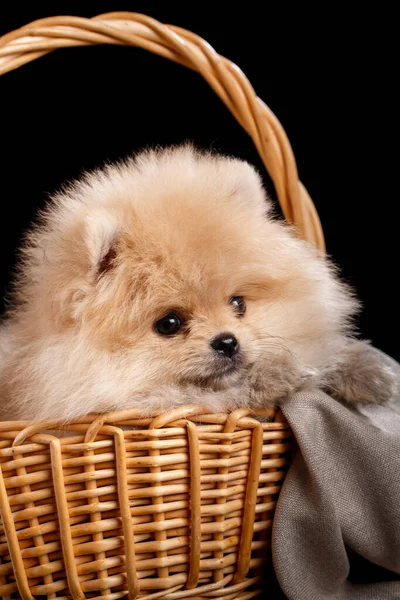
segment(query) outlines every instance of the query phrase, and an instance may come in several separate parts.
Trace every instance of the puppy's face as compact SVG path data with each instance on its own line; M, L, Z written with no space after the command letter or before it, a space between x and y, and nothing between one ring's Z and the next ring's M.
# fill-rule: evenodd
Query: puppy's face
M141 381L144 376L151 387L162 384L194 384L217 389L235 384L260 354L263 335L258 304L280 291L282 280L273 280L273 275L266 269L260 254L260 244L263 237L267 205L255 176L257 198L250 200L250 216L247 190L227 189L223 196L200 179L183 188L165 191L157 186L150 206L135 205L113 213L114 227L96 261L97 271L93 271L93 286L78 308L81 321L90 332L90 340L105 351L131 361L132 371ZM108 214L104 213L97 224L107 229ZM257 199L262 210L256 210Z
M187 248L184 248L179 261L175 252L173 265L167 257L155 259L152 265L136 258L131 262L120 248L120 270L122 289L116 287L108 302L104 302L102 313L96 307L90 313L90 326L95 343L109 351L131 357L133 370L145 374L146 378L151 378L151 385L188 383L217 388L234 384L247 368L257 357L257 339L259 328L252 315L252 300L245 293L243 283L235 278L234 268L241 269L241 264L232 262L232 272L210 272L210 261L208 256L206 271L202 262L206 257L199 256L189 259ZM103 277L117 277L115 271ZM118 321L111 316L116 313L120 315ZM134 278L130 282L128 272ZM99 281L99 287L107 283Z
M77 336L82 353L82 364L92 359L93 351L105 354L124 380L129 379L131 391L147 391L161 385L195 384L216 389L234 385L257 360L274 360L283 352L296 353L304 362L315 363L322 349L318 344L326 333L339 327L347 308L325 265L284 227L268 216L268 203L257 175L249 165L236 160L197 154L185 148L161 154L148 154L124 165L93 176L59 198L56 208L49 213L41 245L33 248L32 253L46 252L47 264L33 260L35 279L42 283L34 298L41 304L43 320L49 312L58 330Z

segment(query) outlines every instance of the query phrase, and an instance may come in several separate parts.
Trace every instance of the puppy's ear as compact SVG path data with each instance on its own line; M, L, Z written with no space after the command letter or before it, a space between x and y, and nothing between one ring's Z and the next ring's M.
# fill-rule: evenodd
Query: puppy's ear
M114 217L102 209L92 212L88 215L79 215L79 219L72 216L69 227L63 230L61 234L55 234L52 243L47 252L49 259L45 264L51 264L52 272L52 277L46 276L46 287L51 286L51 292L47 295L52 298L52 309L54 321L61 326L68 326L78 321L81 317L86 300L97 283L113 270L118 257L119 225Z
M255 210L260 216L264 216L270 212L272 208L271 201L264 188L261 177L252 165L246 162L234 159L232 162L233 171L232 176L232 183L233 185L232 196L238 199L249 210Z
M101 278L115 266L117 257L118 241L119 228L116 222L112 216L106 213L98 213L87 218L85 235L90 263L90 269L96 279Z
M100 261L98 265L97 273L98 279L107 272L111 270L115 264L117 256L117 252L116 241L112 241L111 245L106 253Z

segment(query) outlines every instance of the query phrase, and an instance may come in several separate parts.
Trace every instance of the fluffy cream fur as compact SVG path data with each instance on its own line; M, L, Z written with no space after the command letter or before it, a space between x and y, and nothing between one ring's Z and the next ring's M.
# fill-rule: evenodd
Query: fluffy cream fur
M270 214L270 205L254 168L238 160L200 152L186 146L162 151L148 151L126 161L88 175L53 198L38 224L27 236L17 280L14 303L2 327L0 338L0 388L2 418L58 418L69 420L86 413L136 407L154 413L189 401L202 402L218 410L264 401L270 403L298 388L310 374L317 383L340 362L349 329L349 318L358 306L346 288L337 280L329 263ZM234 334L240 342L242 362L234 372L225 376L218 372L219 359L210 346L210 340L223 331ZM162 337L154 330L154 323L172 309L186 320L185 330L172 337ZM247 313L239 319L229 302L231 296L243 296L247 304Z

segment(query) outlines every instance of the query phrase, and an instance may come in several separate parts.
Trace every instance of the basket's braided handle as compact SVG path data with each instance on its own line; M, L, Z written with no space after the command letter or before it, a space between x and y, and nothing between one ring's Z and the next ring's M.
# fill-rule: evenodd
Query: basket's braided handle
M38 20L0 38L0 75L31 61L57 48L103 44L121 44L141 47L199 72L225 104L239 123L252 138L261 158L273 181L282 210L288 222L296 225L300 236L315 245L319 250L324 250L324 240L321 225L314 205L305 188L299 180L293 151L283 128L273 113L256 94L249 81L235 64L216 53L212 47L200 37L186 30L177 27L164 25L149 17L136 13L119 12L100 15L91 19L75 17L56 17Z

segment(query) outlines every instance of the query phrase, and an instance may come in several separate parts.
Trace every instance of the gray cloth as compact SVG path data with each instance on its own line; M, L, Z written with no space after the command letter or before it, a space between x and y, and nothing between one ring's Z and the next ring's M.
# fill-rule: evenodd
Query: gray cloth
M298 394L283 404L282 409L296 437L298 449L283 486L275 514L272 541L274 569L281 588L289 600L400 600L400 479L400 412L386 407L372 407L354 411L322 393L303 392ZM353 583L348 580L352 557L360 557L390 571L385 581L370 583ZM397 408L398 398L393 401L392 409Z

